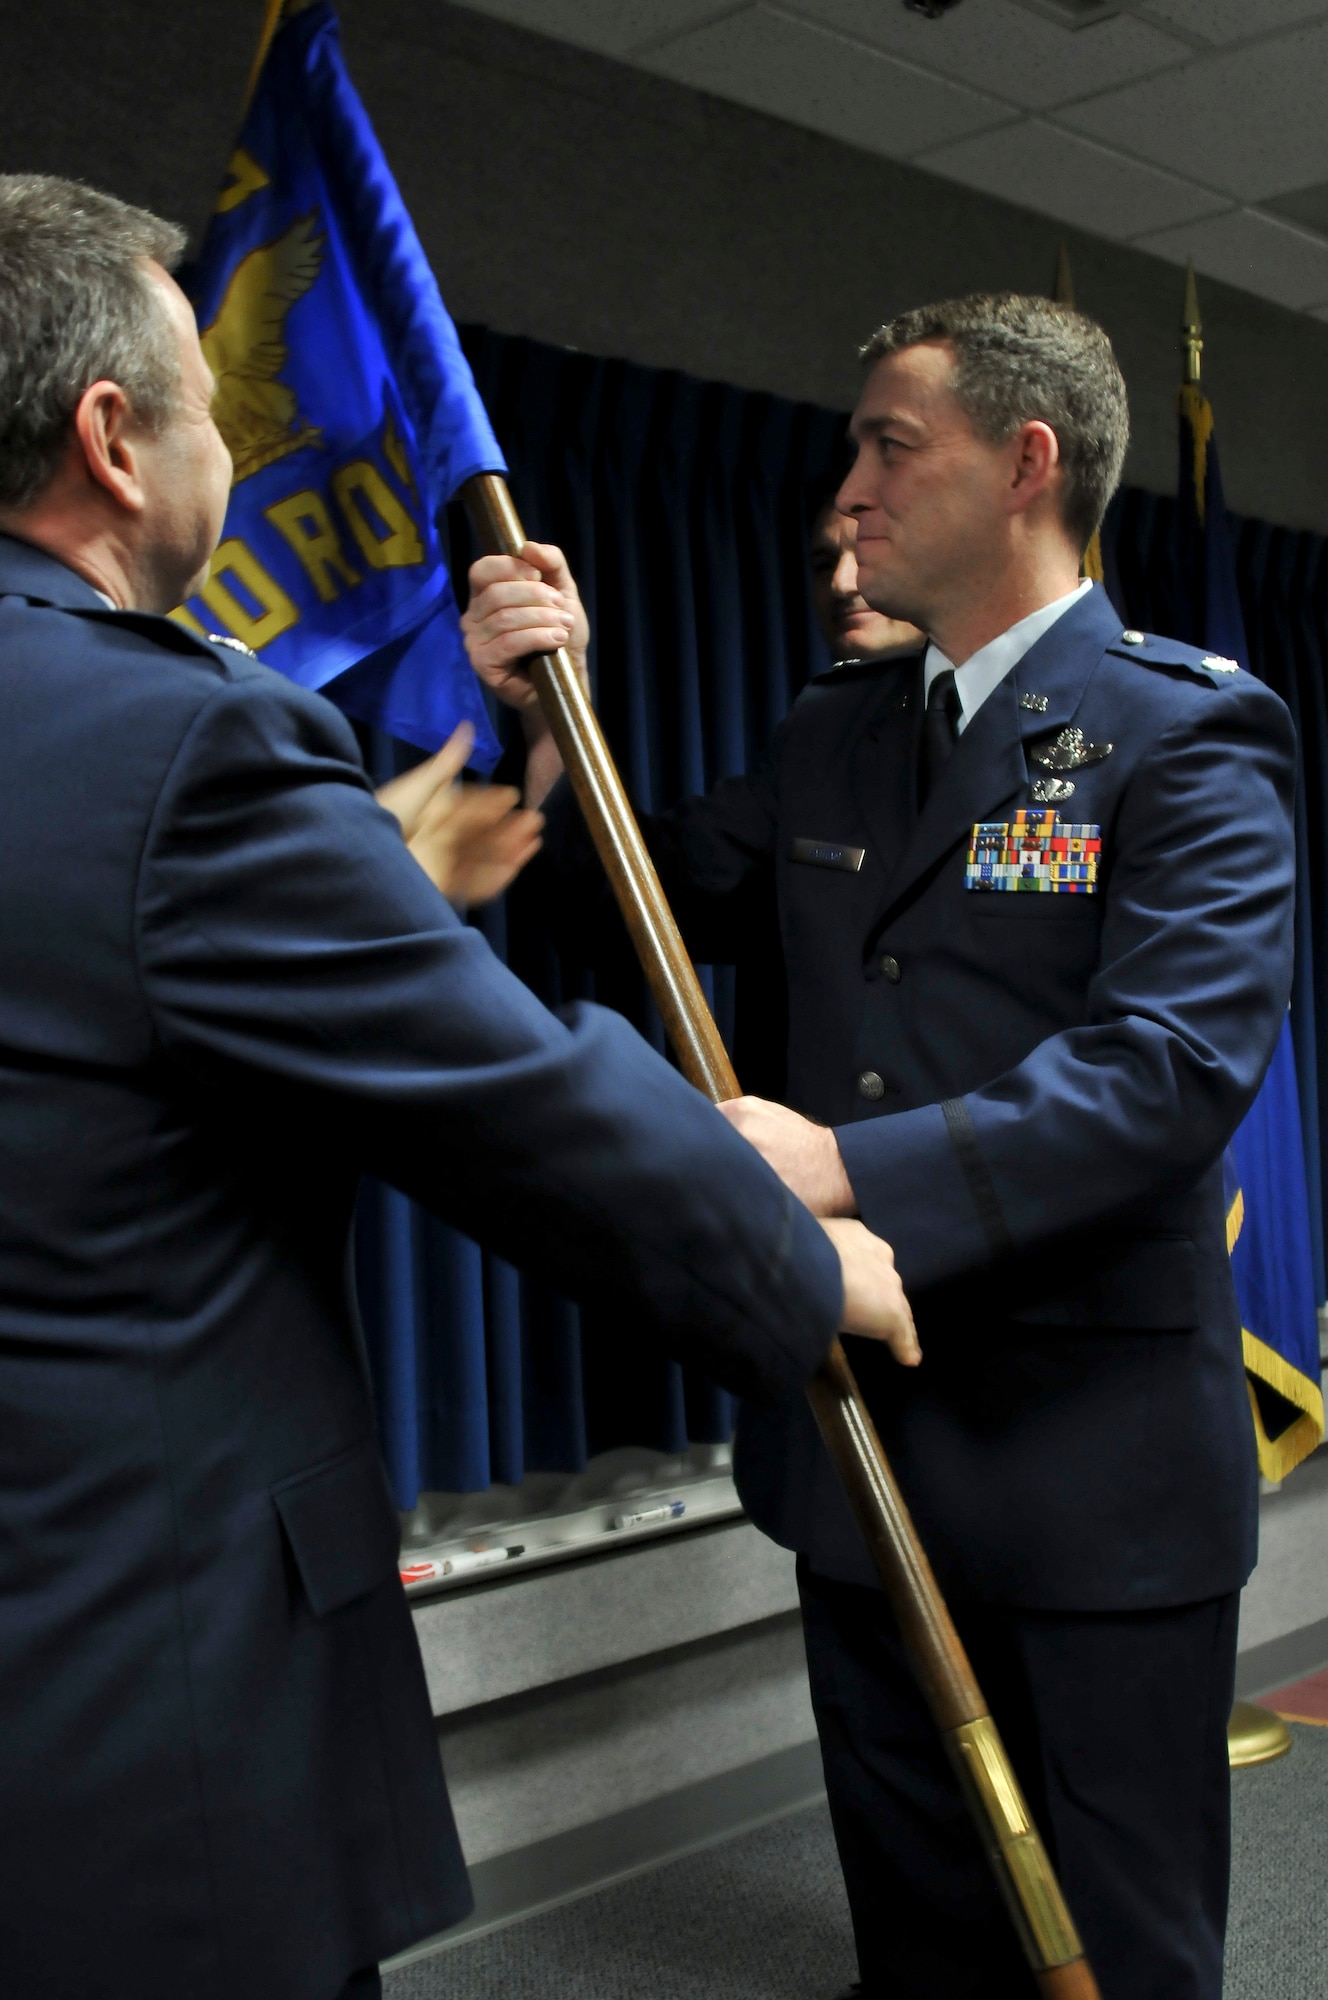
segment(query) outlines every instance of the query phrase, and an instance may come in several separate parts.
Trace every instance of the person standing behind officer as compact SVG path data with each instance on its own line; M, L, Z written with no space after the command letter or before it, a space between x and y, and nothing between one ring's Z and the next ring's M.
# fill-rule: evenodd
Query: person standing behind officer
M856 520L839 512L835 498L843 479L836 477L814 508L808 546L808 561L813 609L833 666L864 659L882 660L895 655L919 651L925 643L925 635L913 624L886 616L869 605L859 590L856 556Z
M1010 293L950 301L902 315L871 338L840 509L855 519L858 587L871 608L927 632L926 657L847 664L809 686L752 772L645 824L688 936L703 916L713 939L754 878L774 877L791 1002L787 1104L740 1098L724 1110L818 1213L857 1214L891 1239L917 1311L924 1365L890 1376L861 1354L859 1380L1063 1883L1105 2000L1219 2000L1229 1858L1226 1724L1233 1689L1238 1593L1255 1560L1255 1463L1226 1233L1220 1154L1255 1096L1286 1010L1291 968L1293 745L1286 708L1234 663L1123 628L1103 590L1079 581L1079 562L1119 478L1129 428L1124 386L1105 333L1081 313ZM765 1532L797 1551L811 1689L866 2000L1031 2000L1034 1988L833 1470L801 1402L741 1413L734 1464L743 1501ZM507 700L526 701L520 655L564 642L584 656L586 623L559 552L531 546L524 562L480 562L466 621L473 662ZM588 882L564 786L548 795L549 866ZM556 765L531 719L531 804L543 798Z
M564 1291L598 1300L629 1339L655 1338L744 1392L776 1397L810 1375L840 1322L890 1339L909 1362L917 1345L888 1252L859 1224L818 1226L749 1147L620 1021L593 1007L550 1015L457 918L371 795L349 727L329 703L165 617L201 580L223 524L231 471L191 310L169 275L183 232L94 190L40 175L0 177L0 731L8 757L0 826L0 1956L5 2000L335 2000L379 1992L377 1961L462 1916L470 1902L398 1562L399 1528L382 1470L349 1268L349 1221L360 1171L369 1170ZM392 795L436 867L428 809L437 766Z

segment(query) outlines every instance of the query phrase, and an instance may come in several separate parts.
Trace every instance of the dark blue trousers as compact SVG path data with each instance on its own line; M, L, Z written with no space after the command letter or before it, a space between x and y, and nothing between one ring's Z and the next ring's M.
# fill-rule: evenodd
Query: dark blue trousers
M1226 1729L1233 1696L1238 1600L1235 1595L1153 1612L1087 1614L950 1606L1066 1895L1105 2000L1220 2000L1230 1852ZM882 1594L814 1575L800 1558L799 1577L809 1671L833 1824L851 1908L865 2000L1035 2000L1036 1990Z

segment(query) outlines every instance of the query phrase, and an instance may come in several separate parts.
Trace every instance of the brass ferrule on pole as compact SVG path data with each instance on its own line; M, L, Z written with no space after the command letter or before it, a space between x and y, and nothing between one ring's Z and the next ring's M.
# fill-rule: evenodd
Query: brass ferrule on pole
M995 1847L988 1852L1027 1957L1034 1969L1059 1969L1083 1958L1083 1947L991 1717L984 1715L944 1736L946 1747L975 1819L987 1828Z
M871 1552L919 1677L1045 2000L1098 2000L1097 1990L1050 1863L1023 1800L1021 1791L841 1346L836 1338L806 1393ZM674 920L600 727L569 653L563 649L530 660L532 681L684 1073L690 1081L716 1104L741 1094L738 1081ZM527 540L504 477L484 473L467 480L460 493L478 541L485 552L518 555Z

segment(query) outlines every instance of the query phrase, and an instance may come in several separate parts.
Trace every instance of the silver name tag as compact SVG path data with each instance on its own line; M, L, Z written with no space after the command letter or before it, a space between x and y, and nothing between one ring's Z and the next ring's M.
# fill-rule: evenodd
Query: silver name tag
M791 841L790 856L791 861L855 873L860 871L865 858L865 849L831 841L799 837Z

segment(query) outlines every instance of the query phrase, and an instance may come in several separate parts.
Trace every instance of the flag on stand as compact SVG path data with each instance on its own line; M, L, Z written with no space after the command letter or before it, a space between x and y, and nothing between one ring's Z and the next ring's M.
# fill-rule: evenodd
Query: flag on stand
M1226 1155L1227 1237L1242 1324L1244 1356L1261 1473L1270 1480L1281 1480L1317 1446L1324 1436L1324 1410L1306 1172L1290 1018L1284 1020L1269 1072ZM1199 380L1200 324L1192 269L1187 278L1185 322L1188 379L1180 387L1178 514L1182 619L1189 627L1177 636L1248 668L1248 655L1213 427L1213 412Z
M390 170L345 68L333 9L315 3L278 17L190 284L203 350L217 380L215 416L234 460L233 488L221 543L201 591L174 615L191 627L240 639L277 671L328 696L348 713L426 749L436 748L463 718L476 727L474 762L487 769L498 753L477 683L466 661L438 525L442 508L472 473L507 470L446 309Z
M1054 285L1052 297L1056 303L1075 310L1076 300L1068 249L1063 239L1059 245ZM1081 576L1104 586L1114 598L1115 594L1109 587L1104 564L1101 531L1096 529L1081 559Z

